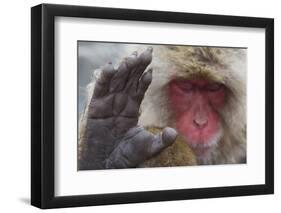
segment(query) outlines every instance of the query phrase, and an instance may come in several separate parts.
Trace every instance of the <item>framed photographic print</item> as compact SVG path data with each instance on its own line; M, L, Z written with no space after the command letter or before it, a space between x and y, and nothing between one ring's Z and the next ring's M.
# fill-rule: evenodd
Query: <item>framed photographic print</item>
M246 17L108 8L43 4L31 8L31 43L32 57L31 70L32 81L31 200L32 205L42 208L51 208L145 202L266 194L274 193L274 20L269 18Z

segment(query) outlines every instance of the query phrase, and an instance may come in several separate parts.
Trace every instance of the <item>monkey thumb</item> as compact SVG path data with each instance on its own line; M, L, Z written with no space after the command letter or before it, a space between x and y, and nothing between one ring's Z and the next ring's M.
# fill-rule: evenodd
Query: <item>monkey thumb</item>
M170 145L175 141L178 134L176 130L172 128L168 127L164 128L164 129L162 133L162 143L165 145Z

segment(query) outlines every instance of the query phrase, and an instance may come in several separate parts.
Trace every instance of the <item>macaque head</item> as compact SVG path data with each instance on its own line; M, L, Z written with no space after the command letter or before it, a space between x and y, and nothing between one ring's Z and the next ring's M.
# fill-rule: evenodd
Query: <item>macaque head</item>
M139 124L145 126L163 128L167 126L174 128L178 131L179 135L194 151L200 164L228 162L236 162L245 157L246 135L246 83L247 63L246 50L237 48L200 47L184 46L155 46L153 58L151 66L154 68L152 82L143 101L140 115Z
M206 79L175 79L170 82L168 86L169 105L175 116L175 120L176 128L180 134L184 137L189 145L197 152L202 154L210 148L216 145L222 135L222 126L219 111L224 107L226 99L226 89L224 85L220 83L210 81Z

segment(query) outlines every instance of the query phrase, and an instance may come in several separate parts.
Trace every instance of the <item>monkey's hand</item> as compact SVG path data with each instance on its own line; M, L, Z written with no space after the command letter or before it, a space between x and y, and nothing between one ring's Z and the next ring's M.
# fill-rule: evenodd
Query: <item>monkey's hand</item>
M84 137L86 148L79 163L79 169L85 169L125 168L135 167L173 143L176 139L177 133L174 129L166 127L160 134L155 135L145 130L143 127L137 126L139 114L139 109L145 93L152 80L152 70L145 71L152 59L152 48L149 48L138 57L135 51L131 56L124 59L116 71L110 62L102 70L96 82L92 98L88 107L88 113L85 136Z

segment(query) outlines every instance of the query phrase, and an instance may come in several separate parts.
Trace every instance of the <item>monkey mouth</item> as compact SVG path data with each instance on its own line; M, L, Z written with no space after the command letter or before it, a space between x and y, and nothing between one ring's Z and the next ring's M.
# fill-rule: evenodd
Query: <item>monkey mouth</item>
M197 158L201 158L207 155L209 155L209 154L213 149L213 147L202 147L198 148L199 147L195 148L192 148L192 149L195 153L197 157Z
M222 137L223 133L221 126L220 126L217 132L213 135L207 139L204 136L203 131L198 135L195 137L190 137L189 135L185 135L186 141L189 146L197 152L201 153L205 153L206 151L211 149L217 146Z

